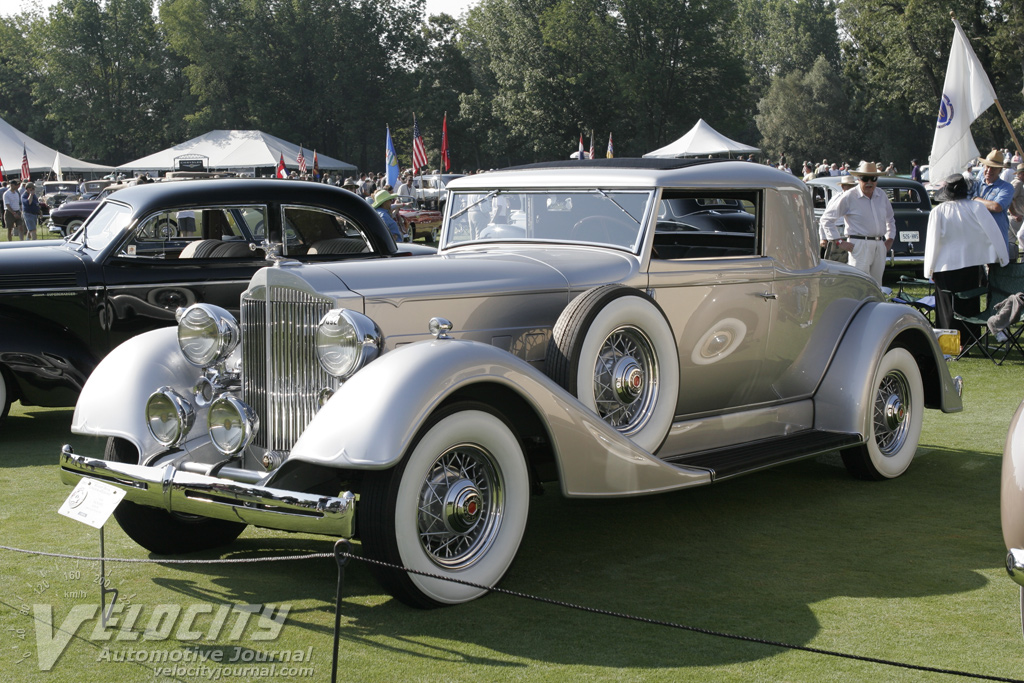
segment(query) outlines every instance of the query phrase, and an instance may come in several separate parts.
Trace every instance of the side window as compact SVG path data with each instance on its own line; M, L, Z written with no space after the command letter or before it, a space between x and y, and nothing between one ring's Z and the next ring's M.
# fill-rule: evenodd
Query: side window
M285 206L283 212L285 239L285 253L296 255L306 254L311 255L372 253L371 245L357 224L349 218L333 212L305 207Z
M824 210L827 206L828 199L827 196L827 192L825 188L817 185L811 186L813 202L813 208Z
M131 258L176 258L189 241L194 240L194 236L184 236L177 212L172 212L155 213L139 223L132 236L122 247L118 253L119 256Z
M686 259L748 257L759 255L762 228L761 203L759 193L755 191L716 190L709 194L708 190L694 191L664 191L659 207L652 257L662 259Z

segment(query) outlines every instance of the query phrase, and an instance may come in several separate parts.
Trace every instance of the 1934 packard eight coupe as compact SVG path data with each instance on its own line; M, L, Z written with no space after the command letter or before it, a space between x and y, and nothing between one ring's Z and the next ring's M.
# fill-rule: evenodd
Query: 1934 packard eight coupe
M958 381L951 378L931 327L917 311L885 300L874 281L843 264L820 261L810 193L800 180L763 166L736 161L612 159L533 165L458 179L449 185L439 252L407 259L302 264L284 259L257 272L243 294L239 316L203 303L179 311L178 326L137 336L107 356L86 384L75 412L72 431L107 438L105 458L86 457L65 446L59 461L65 483L95 476L128 491L115 516L130 537L155 553L176 554L228 544L248 525L360 539L364 555L433 577L375 565L372 569L390 593L410 605L426 607L469 601L486 591L447 578L493 587L518 553L534 486L556 481L565 497L612 497L650 494L706 484L837 449L853 475L875 479L897 478L912 463L926 407L951 412L962 409ZM691 199L709 212L717 204L748 214L743 220L659 224L663 203Z

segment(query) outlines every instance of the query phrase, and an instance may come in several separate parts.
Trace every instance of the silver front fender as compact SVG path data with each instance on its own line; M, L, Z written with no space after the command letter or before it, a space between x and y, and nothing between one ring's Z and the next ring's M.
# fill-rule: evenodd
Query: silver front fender
M561 476L562 491L568 496L618 496L643 494L709 483L710 475L705 469L676 467L663 462L626 439L548 377L508 352L485 344L465 340L448 339L421 342L399 347L368 365L345 383L316 415L291 450L290 460L339 468L382 469L394 466L403 456L432 412L448 397L464 387L477 383L499 384L517 393L539 416L549 434Z

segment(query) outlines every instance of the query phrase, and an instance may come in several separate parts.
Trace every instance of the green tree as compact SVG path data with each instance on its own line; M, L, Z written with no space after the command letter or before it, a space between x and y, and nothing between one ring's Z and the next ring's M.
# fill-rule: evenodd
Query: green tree
M761 147L771 158L784 154L795 164L802 160L817 160L823 158L835 160L853 160L859 158L856 114L851 109L849 96L844 88L844 81L833 69L824 56L819 56L809 71L794 69L785 75L773 77L766 96L758 103L757 125L762 135Z
M24 15L8 18L0 17L0 117L26 134L45 143L53 143L52 127L46 121L45 112L36 102L32 92L36 79L38 54L34 48L33 33L42 23L41 19Z
M173 74L163 51L163 41L152 14L150 0L108 0L102 5L96 0L63 0L50 11L49 20L38 30L40 75L35 85L35 94L59 134L68 139L73 155L115 163L120 163L153 151L154 146L164 143Z

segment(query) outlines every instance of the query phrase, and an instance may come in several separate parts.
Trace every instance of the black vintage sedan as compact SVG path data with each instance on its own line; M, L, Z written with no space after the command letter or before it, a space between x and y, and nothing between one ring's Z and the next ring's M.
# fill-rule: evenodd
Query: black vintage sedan
M110 350L134 335L160 327L175 325L177 308L205 302L238 312L240 295L258 268L291 260L310 262L404 256L433 250L419 245L396 245L378 215L366 201L345 190L321 184L277 180L234 179L154 183L123 189L103 200L82 227L67 240L5 243L0 249L0 415L6 415L12 401L20 400L23 405L73 406L88 375Z
M877 187L886 193L892 204L896 226L896 238L888 256L887 267L903 267L922 272L928 221L931 205L927 191L921 183L905 178L880 176ZM814 210L816 220L820 218L828 204L841 190L838 176L811 179L808 184L812 194Z

